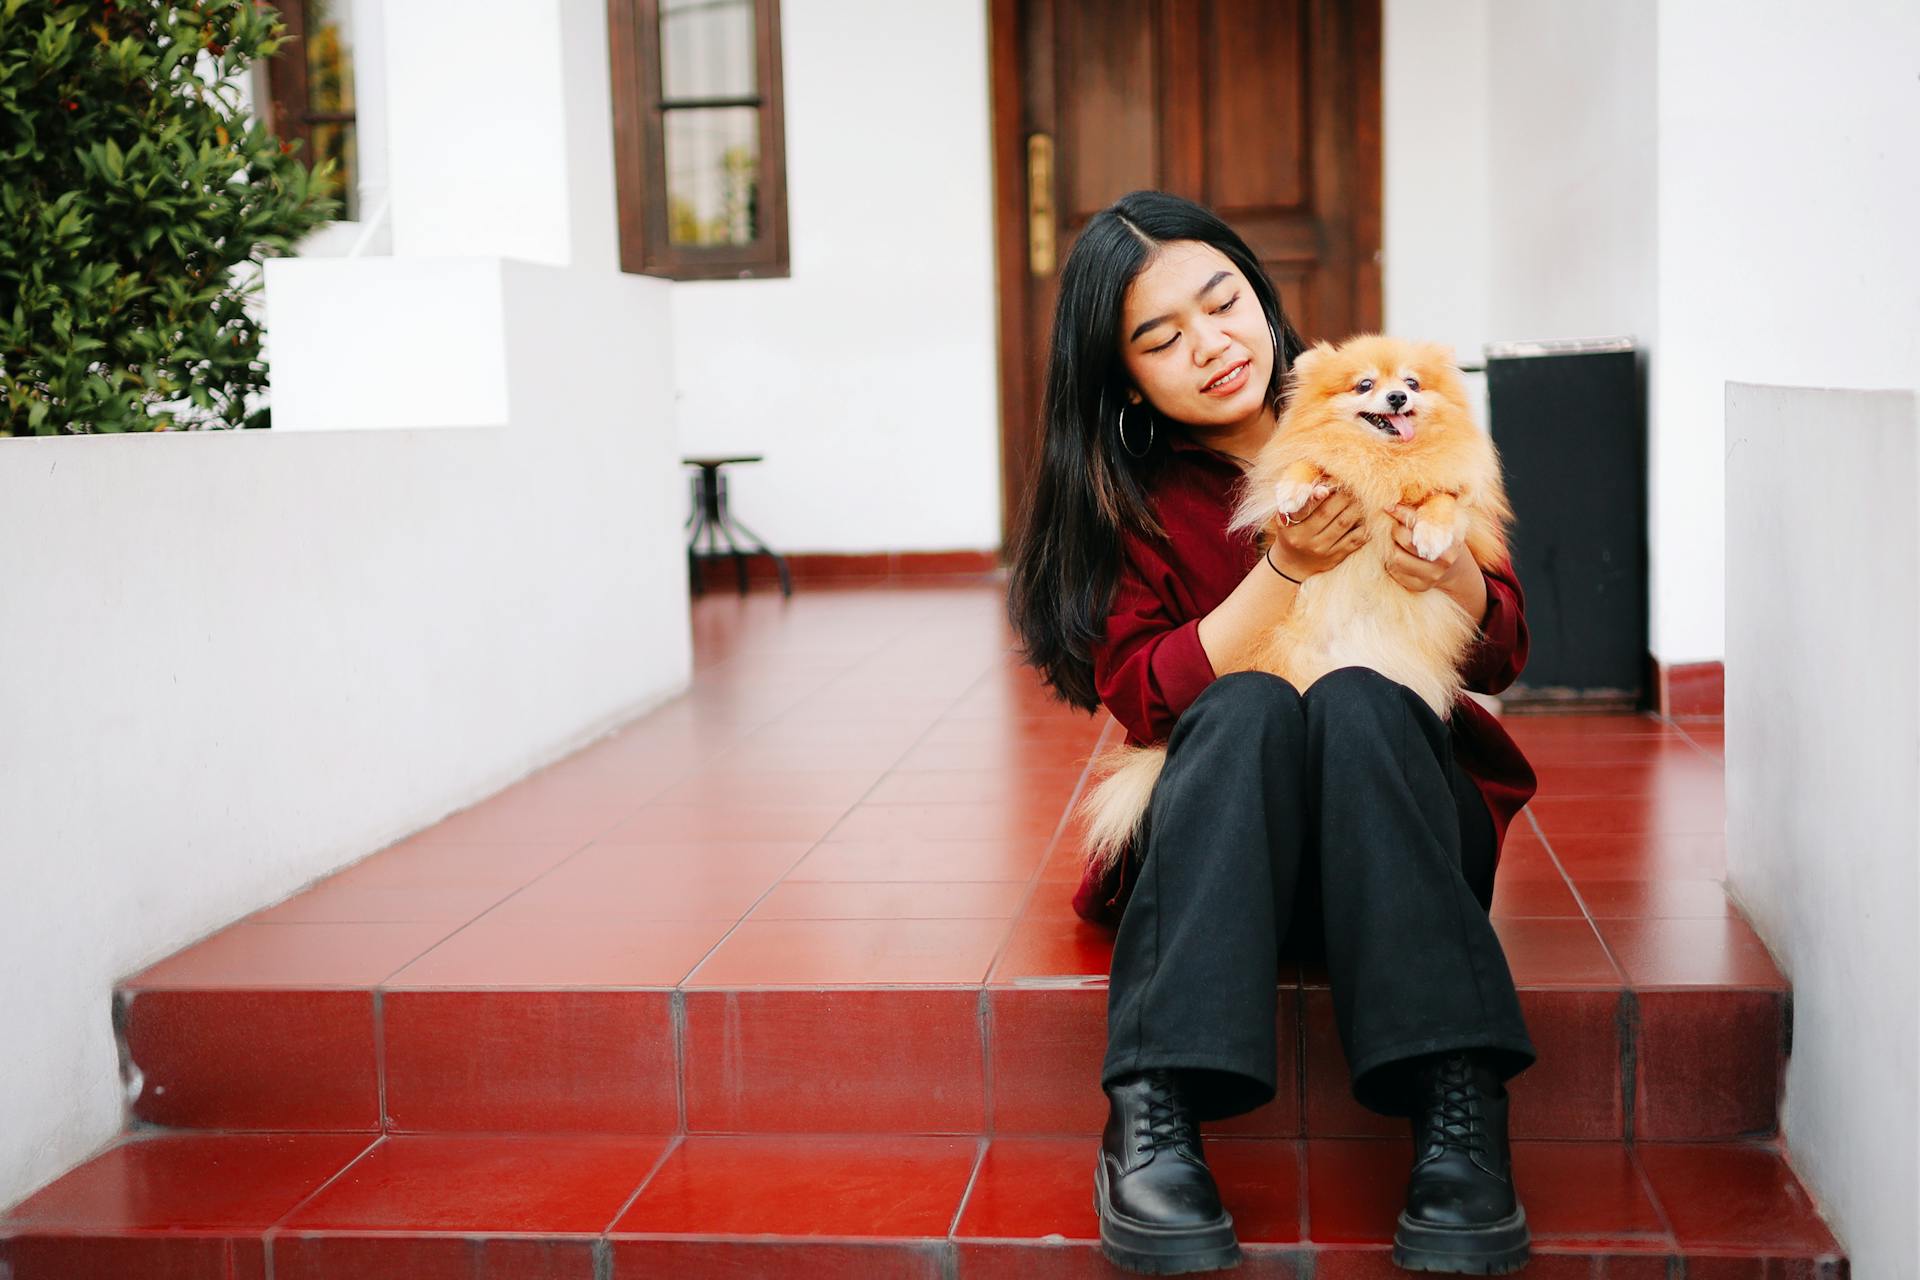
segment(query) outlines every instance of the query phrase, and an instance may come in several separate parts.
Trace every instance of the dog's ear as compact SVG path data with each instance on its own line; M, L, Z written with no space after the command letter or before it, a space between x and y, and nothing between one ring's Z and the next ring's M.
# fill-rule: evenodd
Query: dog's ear
M1322 340L1295 356L1291 366L1291 373L1296 380L1303 381L1312 376L1312 372L1320 363L1334 354L1335 348L1331 343Z
M1460 372L1455 348L1451 344L1435 341L1423 341L1417 345L1415 352L1418 361L1452 369L1455 373Z

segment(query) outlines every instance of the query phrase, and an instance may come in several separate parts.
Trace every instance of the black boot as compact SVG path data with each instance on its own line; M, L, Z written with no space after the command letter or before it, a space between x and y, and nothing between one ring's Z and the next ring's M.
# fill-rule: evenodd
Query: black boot
M1115 1265L1138 1273L1168 1275L1236 1266L1241 1257L1230 1217L1222 1206L1215 1182L1205 1162L1201 1139L1171 1071L1152 1070L1123 1078L1106 1090L1111 1103L1096 1170L1095 1199L1104 1254Z
M1407 1270L1482 1275L1506 1274L1523 1266L1529 1258L1530 1234L1513 1185L1507 1123L1508 1097L1498 1077L1468 1051L1458 1050L1432 1056L1416 1066L1413 1127L1415 1153L1404 1212L1399 1216L1392 1261Z

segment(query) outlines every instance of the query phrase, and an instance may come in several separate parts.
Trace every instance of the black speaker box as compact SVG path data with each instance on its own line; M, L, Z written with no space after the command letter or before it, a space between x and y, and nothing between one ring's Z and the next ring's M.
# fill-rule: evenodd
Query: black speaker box
M1649 706L1648 480L1645 366L1629 338L1489 344L1486 349L1489 426L1502 459L1516 521L1511 534L1512 561L1524 593L1531 648L1526 667L1501 700L1516 711L1574 704L1583 709L1629 709Z

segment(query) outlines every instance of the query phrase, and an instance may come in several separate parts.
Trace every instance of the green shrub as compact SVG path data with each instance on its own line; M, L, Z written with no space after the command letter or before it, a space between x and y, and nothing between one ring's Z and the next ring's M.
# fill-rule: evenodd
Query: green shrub
M267 382L259 328L244 304L259 288L263 258L284 252L332 213L328 167L314 174L243 108L238 83L252 59L273 55L285 35L274 11L250 0L87 0L0 0L0 436L267 425L267 411L247 403Z

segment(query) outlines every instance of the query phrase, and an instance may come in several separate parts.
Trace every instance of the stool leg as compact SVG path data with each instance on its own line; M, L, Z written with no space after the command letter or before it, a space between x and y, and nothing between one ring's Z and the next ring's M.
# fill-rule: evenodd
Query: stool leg
M736 571L738 593L743 596L748 592L749 581L747 555L739 546L734 538L729 523L722 521L714 526L725 540Z
M770 557L774 563L779 577L783 597L790 597L792 593L790 574L785 558L775 552L761 539L744 525L729 517L731 529L741 534L757 551Z
M709 557L714 553L714 526L720 507L717 490L715 469L702 467L692 479L693 511L687 523L692 531L688 543L688 559L691 590L696 597L704 593L704 583L698 548L702 532L707 533Z
M722 473L719 477L719 492L717 528L725 539L736 570L738 593L743 596L747 594L749 582L747 560L733 536L729 511L727 481Z
M692 508L684 527L691 529L686 551L690 593L696 597L700 595L703 587L696 548L704 521L703 510L700 501L698 475L692 477Z

